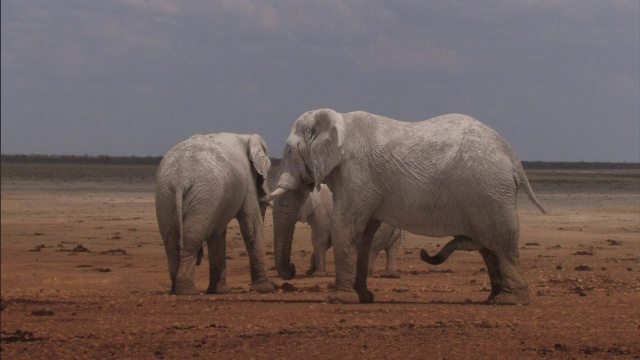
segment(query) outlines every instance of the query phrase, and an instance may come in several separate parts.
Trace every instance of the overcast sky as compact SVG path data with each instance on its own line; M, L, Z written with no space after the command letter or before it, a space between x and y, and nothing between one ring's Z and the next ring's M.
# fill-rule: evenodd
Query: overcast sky
M261 134L268 143L271 157L279 157L294 120L305 111L327 107L343 112L362 110L406 121L421 120L447 113L467 113L494 128L516 149L523 161L640 161L640 2L636 0L559 0L409 1L387 0L322 1L209 0L193 1L151 0L96 1L76 0L37 1L1 0L1 150L3 154L164 155L172 146L196 133L232 132Z

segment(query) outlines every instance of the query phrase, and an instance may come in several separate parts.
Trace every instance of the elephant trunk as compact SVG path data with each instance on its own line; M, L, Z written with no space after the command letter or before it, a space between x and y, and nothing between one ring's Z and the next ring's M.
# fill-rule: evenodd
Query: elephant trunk
M295 265L290 262L293 236L301 204L301 196L298 191L288 191L279 199L274 201L273 215L274 227L274 244L275 266L279 276L286 280L292 279L295 275Z

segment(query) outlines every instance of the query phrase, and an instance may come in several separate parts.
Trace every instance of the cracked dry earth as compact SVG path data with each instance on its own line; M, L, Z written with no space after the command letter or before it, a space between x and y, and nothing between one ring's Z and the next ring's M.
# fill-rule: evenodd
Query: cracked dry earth
M609 181L591 181L589 176L554 182L552 176L531 174L533 189L551 214L541 215L525 196L520 196L521 260L531 290L530 306L492 306L482 304L489 293L488 277L478 252L458 252L437 268L419 261L419 248L435 251L449 239L426 238L407 233L398 258L399 278L376 277L368 279L376 303L363 305L335 305L324 302L334 278L307 278L303 274L309 264L311 251L309 226L298 223L292 256L300 274L288 282L278 278L272 267L270 274L279 291L271 295L249 293L248 259L235 221L228 226L228 284L234 291L228 295L171 296L164 250L156 226L152 179L131 179L112 177L66 180L6 177L3 164L1 248L1 353L5 359L181 359L185 358L264 359L340 358L345 359L520 359L525 358L580 359L640 358L640 179L637 175ZM273 265L273 240L271 214L266 213L267 261ZM196 285L203 291L207 285L207 263L196 270ZM384 252L376 260L376 270L384 269ZM333 257L330 250L328 271L333 275Z

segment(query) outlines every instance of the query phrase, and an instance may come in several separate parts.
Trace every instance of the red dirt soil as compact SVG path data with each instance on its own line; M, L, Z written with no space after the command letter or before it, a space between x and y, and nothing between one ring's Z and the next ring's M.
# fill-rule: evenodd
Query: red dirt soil
M230 223L227 242L227 282L234 292L226 295L171 296L167 264L155 217L153 181L102 180L98 181L3 180L1 224L1 357L8 359L124 358L145 359L176 359L214 356L227 359L304 359L309 358L374 359L502 359L541 358L576 359L640 358L640 180L617 184L594 182L569 183L533 182L534 191L550 213L543 216L522 193L519 200L521 228L521 259L533 300L529 306L494 306L482 304L489 293L489 280L478 252L457 252L441 266L432 266L420 261L419 248L434 252L449 239L427 238L406 233L398 261L400 279L370 277L368 286L375 294L375 304L339 305L325 303L333 277L309 278L304 275L311 256L310 230L306 224L297 224L292 258L300 274L288 282L278 278L273 267L268 271L279 292L271 294L249 293L248 259L236 222ZM273 266L273 241L271 213L266 214L267 261ZM208 283L208 266L205 260L196 271L196 286L204 292ZM384 252L376 260L376 270L384 269ZM328 271L333 274L333 255L328 251Z

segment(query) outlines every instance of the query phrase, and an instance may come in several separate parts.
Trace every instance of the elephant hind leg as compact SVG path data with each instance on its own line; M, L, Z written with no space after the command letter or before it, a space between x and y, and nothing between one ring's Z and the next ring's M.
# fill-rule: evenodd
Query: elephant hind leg
M488 301L491 302L502 290L500 269L497 256L494 252L486 248L481 248L479 252L483 258L490 280L491 288L491 292L488 298Z
M226 283L226 226L220 234L214 234L207 239L208 254L209 262L209 285L206 291L207 294L220 294L229 293L230 291Z
M518 259L517 257L506 256L502 257L498 256L501 280L501 290L490 302L495 304L508 305L515 305L520 304L524 305L529 304L530 300L528 286Z
M171 294L175 294L176 290L176 279L180 262L179 233L163 236L166 255L167 256L171 286Z
M485 248L480 251L485 261L490 278L492 287L491 293L488 299L488 303L506 305L529 304L530 300L528 285L519 261L517 247L509 250L499 249L492 251Z

